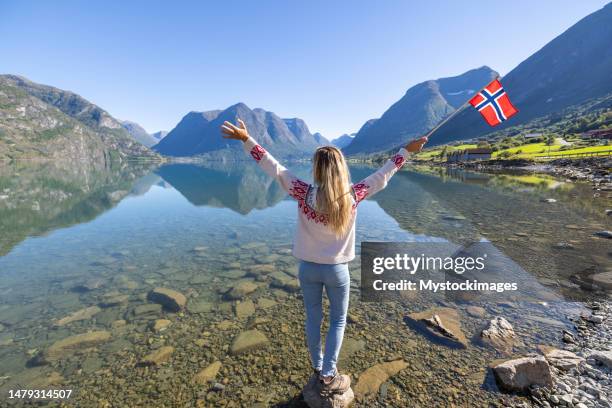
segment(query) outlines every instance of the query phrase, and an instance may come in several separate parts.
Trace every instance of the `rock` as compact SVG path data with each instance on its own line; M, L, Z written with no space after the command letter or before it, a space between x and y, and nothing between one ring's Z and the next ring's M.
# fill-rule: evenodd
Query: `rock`
M143 357L139 363L139 365L144 366L148 366L159 365L169 360L171 356L174 351L174 347L170 346L164 346Z
M230 289L225 295L226 299L233 300L238 300L243 298L247 295L257 290L258 286L257 284L250 280L242 280Z
M35 359L36 363L44 364L50 362L56 361L65 357L96 346L110 340L112 334L107 331L94 331L85 333L74 335L55 342L47 350L40 354Z
M478 318L484 317L486 315L486 311L484 308L477 306L468 306L466 309L467 314L473 317Z
M452 346L456 346L464 348L467 346L467 339L461 329L458 312L451 308L442 307L438 308L433 308L422 312L409 314L405 317L408 323L416 327L424 328L428 334L438 341Z
M591 275L590 277L592 281L592 283L603 289L608 290L612 290L612 271L608 271L610 272L603 272Z
M166 319L158 319L157 321L156 319L152 326L152 330L155 332L160 332L166 329L171 323L171 321Z
M230 352L232 355L236 355L244 353L249 351L255 348L262 349L269 345L269 341L267 337L261 332L256 329L245 331L234 338L233 342L230 348Z
M126 326L127 322L125 320L121 319L120 320L116 320L111 323L111 328L114 329L118 329Z
M369 396L376 395L382 383L386 382L391 377L407 367L408 365L404 360L400 359L394 361L377 364L367 369L359 375L359 380L355 388L355 393L358 397L365 398Z
M234 322L231 320L226 320L219 322L217 325L217 329L223 331L230 329L234 327Z
M91 291L99 288L102 287L104 282L100 279L90 279L86 281L76 285L72 287L72 291L81 293Z
M588 356L589 359L592 359L596 361L600 364L612 369L612 351L595 351Z
M540 348L549 364L559 369L563 370L568 371L579 366L585 359L571 352L566 350L562 350L550 347L540 347Z
M594 234L595 235L602 238L612 239L612 231L605 230L603 231L599 231Z
M193 381L197 384L205 385L210 381L214 380L223 364L219 361L216 361L209 365L205 368L201 370L194 376Z
M129 295L113 294L111 295L103 296L99 304L101 307L106 308L117 306L124 304L127 304L129 299Z
M516 335L511 324L503 317L496 317L490 321L488 327L481 332L481 337L485 343L489 344L499 351L506 354L510 353L516 341Z
M550 198L546 198L541 200L542 202L551 203L556 203L557 201L556 199Z
M153 302L158 303L162 305L167 309L173 312L178 312L182 310L185 306L187 301L186 297L181 293L171 289L158 287L151 290L148 294L148 299Z
M459 221L466 220L466 217L459 215L444 215L442 218L442 219L452 221Z
M148 318L158 316L160 313L161 315L162 307L160 304L146 304L140 305L135 307L132 311L133 316L139 318Z
M75 321L86 320L90 319L102 310L97 306L91 306L77 311L61 319L57 320L54 324L57 326L64 326Z
M277 277L273 278L270 284L271 287L282 289L290 293L295 293L299 292L300 288L298 280L294 278L290 278L290 277L286 275L281 278Z
M559 242L553 246L553 248L558 249L575 249L575 248L572 244L565 242Z
M500 387L508 391L514 391L523 392L528 390L530 386L535 385L550 388L554 385L551 370L549 364L543 356L536 357L527 357L510 360L499 364L493 367L493 371Z
M334 394L330 396L321 396L321 387L320 383L315 376L312 376L302 391L303 398L309 408L348 408L354 399L354 394L352 389L350 387L344 394Z
M253 302L249 299L246 300L241 302L240 302L235 305L235 312L236 316L238 319L242 319L247 318L251 316L255 313L255 306Z
M187 306L187 310L191 313L198 314L208 313L212 311L213 307L214 306L212 302L202 299L194 299L190 300Z
M264 309L264 310L275 306L277 303L277 302L271 299L265 298L260 298L257 300L257 304L260 309Z

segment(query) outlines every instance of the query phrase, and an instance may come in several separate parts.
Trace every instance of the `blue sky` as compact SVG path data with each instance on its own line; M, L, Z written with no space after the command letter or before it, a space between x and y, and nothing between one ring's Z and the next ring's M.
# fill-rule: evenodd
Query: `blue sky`
M492 2L488 1L305 1L163 1L36 1L0 0L0 73L20 74L38 82L73 91L106 109L117 118L137 121L150 132L171 129L188 111L224 108L239 101L275 112L282 117L300 117L306 121L312 132L319 131L329 138L356 131L368 119L379 116L411 86L424 80L456 75L475 67L489 65L503 75L580 19L604 6L607 1L585 0Z

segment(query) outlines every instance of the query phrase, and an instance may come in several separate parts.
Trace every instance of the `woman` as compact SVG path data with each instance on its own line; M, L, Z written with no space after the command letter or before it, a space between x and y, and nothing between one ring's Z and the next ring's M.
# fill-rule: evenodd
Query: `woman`
M355 224L356 208L361 201L384 188L391 176L401 168L409 152L418 152L427 141L426 137L410 142L376 172L357 184L351 184L348 168L342 153L335 147L327 146L318 148L313 157L313 186L297 178L281 165L250 136L243 121L238 119L240 127L226 121L222 127L223 137L242 141L246 152L250 154L266 173L277 180L281 185L298 203L298 224L293 247L293 255L300 260L299 279L303 295L306 314L305 331L313 368L321 383L322 391L329 393L344 393L350 386L350 377L338 373L336 364L343 338L349 300L350 280L348 264L355 256ZM321 346L322 300L324 287L330 302L330 324L324 354Z

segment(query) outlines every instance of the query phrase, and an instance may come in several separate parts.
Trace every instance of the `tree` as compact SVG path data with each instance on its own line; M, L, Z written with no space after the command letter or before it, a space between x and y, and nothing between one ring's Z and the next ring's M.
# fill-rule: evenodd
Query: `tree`
M489 142L487 141L479 141L477 145L478 148L491 148L491 146Z

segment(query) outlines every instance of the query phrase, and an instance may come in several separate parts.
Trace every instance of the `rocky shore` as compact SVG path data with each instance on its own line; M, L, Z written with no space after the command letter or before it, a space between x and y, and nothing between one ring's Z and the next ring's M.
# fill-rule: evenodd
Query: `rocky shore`
M497 159L493 160L453 163L440 163L430 162L433 164L453 168L461 168L480 171L515 170L534 171L547 173L574 181L583 181L592 183L596 187L604 191L612 191L612 158L606 157L590 157L577 159L562 158L543 163L534 163L533 161L524 159Z

